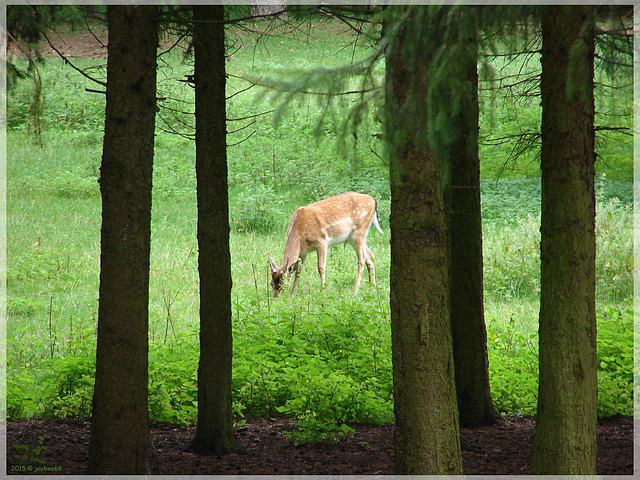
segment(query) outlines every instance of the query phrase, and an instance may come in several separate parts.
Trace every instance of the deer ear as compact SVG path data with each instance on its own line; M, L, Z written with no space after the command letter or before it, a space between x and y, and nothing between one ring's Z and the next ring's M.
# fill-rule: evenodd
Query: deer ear
M275 262L271 256L269 254L269 260L271 269L274 274L278 269L278 268Z

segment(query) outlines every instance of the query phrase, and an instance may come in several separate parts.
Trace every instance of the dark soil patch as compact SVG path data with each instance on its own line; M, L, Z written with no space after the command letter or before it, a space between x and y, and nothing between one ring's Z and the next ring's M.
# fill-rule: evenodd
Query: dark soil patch
M84 29L80 29L74 32L54 33L49 33L49 38L56 50L69 59L75 59L79 58L88 59L106 59L107 53L107 29L103 25L90 30ZM57 56L56 51L45 41L41 41L39 44L41 54L46 57L53 57ZM22 55L21 53L12 42L7 53L9 58Z
M328 474L335 475L366 474L370 475L393 474L393 439L392 426L356 426L353 434L334 443L320 443L297 445L283 434L294 430L294 422L282 419L255 419L236 429L236 434L242 453L219 457L193 454L187 451L196 429L171 426L155 426L150 429L150 474L163 475L173 474L276 475ZM9 474L84 474L86 467L90 431L88 425L75 421L26 421L7 421L7 466ZM464 473L468 475L528 474L534 427L533 418L513 418L509 417L494 425L462 430L466 445L463 451ZM597 429L598 439L597 471L599 475L633 475L633 417L620 416L600 421Z

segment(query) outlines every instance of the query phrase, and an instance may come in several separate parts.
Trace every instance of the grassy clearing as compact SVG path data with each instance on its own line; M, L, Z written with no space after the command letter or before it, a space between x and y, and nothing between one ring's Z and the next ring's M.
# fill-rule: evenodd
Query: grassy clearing
M344 156L336 154L337 122L329 121L321 143L312 136L318 106L311 102L300 104L274 131L270 116L259 117L251 128L257 132L245 142L229 148L230 213L234 311L234 408L238 416L286 414L299 419L302 439L345 431L344 422L386 422L392 419L389 307L389 193L386 167L368 150L382 151L376 140L366 136ZM10 94L7 145L8 197L8 241L7 418L88 416L90 409L93 379L99 272L100 199L97 181L101 152L99 121L104 111L95 94L83 93L83 80L52 60L42 72L49 99L45 104L46 129L43 133L43 147L36 147L27 132L28 116L24 112L27 84ZM509 165L509 173L496 180L511 147L483 147L482 186L485 273L485 304L492 390L498 410L512 414L534 414L537 394L537 326L539 286L539 178L531 175L531 159ZM156 421L191 422L195 419L198 334L198 299L194 151L191 141L158 131L154 175L150 301L150 416ZM598 145L603 162L598 164L597 289L599 337L599 414L631 413L633 252L632 239L632 185L628 159L632 146L617 141ZM326 290L320 293L314 255L309 258L296 297L268 298L268 254L281 258L289 216L296 207L324 196L352 189L373 194L378 200L383 235L373 230L367 241L376 258L377 289L362 288L358 296L351 293L356 271L353 249L339 247L329 250ZM334 44L336 25L320 25L308 35L315 43L279 40L265 46L245 45L228 64L234 73L278 70L275 64L288 68L321 44L336 64L349 60L353 51ZM162 77L162 86L175 99L188 94L181 83L171 80L189 69L173 61ZM233 98L229 116L236 118L262 111L251 91ZM508 101L491 106L507 133L521 129ZM519 120L537 122L535 113ZM373 133L378 126L372 119L367 127Z
M314 255L303 273L298 297L269 299L267 255L282 256L288 212L266 214L276 225L272 230L233 231L231 236L235 338L234 388L237 414L252 415L287 413L306 420L312 432L321 421L337 427L344 421L387 421L391 415L390 340L388 303L389 235L372 232L367 242L376 256L378 288L371 294L365 286L357 297L350 293L355 275L355 258L350 248L331 248L327 268L327 290L319 294ZM9 417L36 415L87 415L90 403L97 301L100 209L98 192L69 195L54 184L62 150L37 158L43 180L39 185L30 183L31 169L24 166L38 151L23 134L10 132L10 147L25 141L15 162L9 163L9 295L8 299ZM181 191L183 170L155 170L161 180L153 210L151 294L150 316L152 419L191 422L195 414L198 316L197 251L195 240L195 199L192 191ZM539 212L534 208L524 212L508 205L519 204L518 197L507 193L539 189L538 180L519 180L515 189L507 181L485 185L485 201L502 203L509 216L485 219L484 230L486 309L492 384L497 407L508 413L532 413L535 409L536 379ZM631 338L631 315L628 299L632 291L631 209L629 203L600 195L598 222L598 291L601 340L609 350L602 380L610 391L602 391L601 413L629 412L631 384L624 380L629 373L631 347L620 341ZM342 411L345 402L355 402L354 411ZM487 205L485 210L500 210L500 205ZM298 381L315 374L313 383ZM48 158L55 159L50 169L44 167ZM231 203L238 202L243 193L237 193ZM357 371L369 379L364 385ZM325 406L324 397L336 400Z

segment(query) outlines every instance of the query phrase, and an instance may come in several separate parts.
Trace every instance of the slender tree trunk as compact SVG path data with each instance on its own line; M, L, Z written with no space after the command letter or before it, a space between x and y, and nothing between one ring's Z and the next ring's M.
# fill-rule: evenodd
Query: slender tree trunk
M411 88L411 81L423 82L429 56L425 55L418 65L419 71L410 71L408 60L412 47L410 33L422 28L410 15L404 33L391 35L387 52L385 121L390 164L391 194L391 298L392 350L396 428L394 437L395 453L395 470L397 474L462 474L460 443L455 389L449 300L448 242L443 183L443 162L432 150L418 147L418 133L423 129L426 115L407 121L406 114L420 88ZM402 17L406 7L392 7L387 11L397 13L385 28L396 33L399 26L392 21ZM425 36L437 33L425 31Z
M226 144L224 7L220 5L193 7L195 63L196 159L198 214L198 229L200 292L200 356L198 372L198 414L197 429L192 445L194 452L221 455L237 449L233 426L231 390L232 354L231 291L232 285L229 234Z
M538 409L532 460L532 474L595 475L597 391L597 376L595 290L594 100L593 93L594 23L594 6L547 6L544 11L542 23L543 34L541 90L542 94L542 153L541 298L539 334L540 370Z
M450 224L450 278L451 314L457 397L461 426L471 427L494 422L500 417L493 406L489 383L486 328L484 318L483 285L482 226L480 190L480 165L478 148L479 122L477 58L477 27L473 7L465 7L464 14L451 27L461 33L461 54L452 59L459 65L458 77L469 86L469 92L461 100L463 104L456 122L459 126L459 130L450 149L451 167L451 187L448 193Z
M92 474L147 474L148 363L148 311L151 197L156 91L157 6L109 6L107 10L109 32L105 130L100 182L102 199L101 259L98 322L96 372L89 451L88 472Z

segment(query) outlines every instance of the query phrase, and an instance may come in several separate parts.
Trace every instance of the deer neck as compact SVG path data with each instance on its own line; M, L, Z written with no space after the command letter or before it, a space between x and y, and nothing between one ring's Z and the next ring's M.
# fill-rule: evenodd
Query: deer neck
M289 236L285 247L283 268L286 272L291 266L297 262L302 250L302 242L300 238L292 231Z

